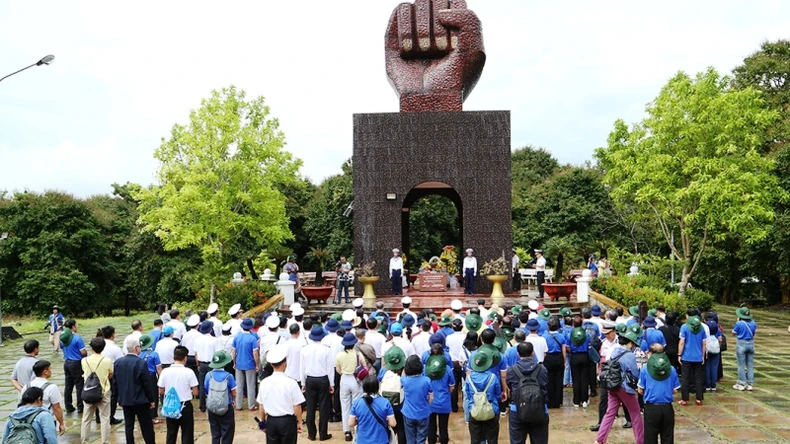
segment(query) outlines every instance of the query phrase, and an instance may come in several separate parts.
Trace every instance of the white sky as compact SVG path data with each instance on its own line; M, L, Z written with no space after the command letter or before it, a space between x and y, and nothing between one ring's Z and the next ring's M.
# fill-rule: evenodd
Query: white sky
M352 154L352 113L397 112L398 102L386 79L383 57L383 37L387 21L398 0L215 1L101 2L7 0L0 3L0 77L52 53L57 57L54 65L36 67L0 82L0 189L23 190L59 189L83 196L109 192L111 182L152 183L156 166L152 153L176 121L182 123L210 90L234 84L252 96L264 95L286 135L289 150L304 161L303 174L315 182L340 170L341 163ZM512 110L512 147L530 144L547 147L561 162L578 164L590 159L594 148L603 145L615 119L640 120L645 106L676 71L698 72L711 65L726 73L767 39L787 38L790 33L790 2L780 0L748 2L713 0L646 2L621 1L467 0L482 21L488 62L477 87L465 104L465 110Z

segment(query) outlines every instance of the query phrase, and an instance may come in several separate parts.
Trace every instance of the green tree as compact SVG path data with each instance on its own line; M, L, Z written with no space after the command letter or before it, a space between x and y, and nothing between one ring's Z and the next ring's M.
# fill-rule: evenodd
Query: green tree
M647 109L648 117L630 128L619 119L608 139L608 147L597 149L595 155L605 172L604 183L611 188L613 198L617 204L633 201L643 214L652 214L673 254L684 262L679 291L684 292L704 253L710 238L722 239L730 234L739 236L748 243L753 243L768 236L767 224L775 217L770 204L781 192L772 173L773 161L760 155L759 149L764 140L766 128L776 120L778 114L766 108L760 92L752 88L732 89L730 78L721 76L711 68L693 78L682 72L673 77ZM674 242L672 234L676 228L678 235Z
M232 86L211 93L210 97L201 101L201 107L191 111L188 125L174 124L170 135L155 152L155 158L161 163L157 175L160 184L139 190L134 196L140 201L140 223L145 231L150 231L160 238L166 250L178 250L193 247L200 248L204 266L203 274L211 289L211 301L215 295L217 283L226 281L232 270L224 256L243 236L248 235L263 247L280 243L291 237L285 210L285 198L280 190L283 185L295 181L300 163L284 150L285 141L277 120L271 116L262 96L248 101L244 92Z
M459 215L454 203L447 197L435 195L430 195L417 200L412 206L409 215L409 234L410 248L408 253L408 268L415 271L419 268L422 262L428 260L434 256L440 256L443 251L443 246L454 245L457 252L467 247L460 245Z
M352 164L350 159L343 164L341 174L327 177L317 188L307 207L304 230L313 247L319 247L326 248L332 258L337 259L342 255L349 257L353 254L353 217L344 216L344 213L353 200Z

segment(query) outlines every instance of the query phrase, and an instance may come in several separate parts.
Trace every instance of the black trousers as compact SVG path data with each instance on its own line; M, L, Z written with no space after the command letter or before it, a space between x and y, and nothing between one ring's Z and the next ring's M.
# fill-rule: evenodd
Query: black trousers
M431 413L429 419L428 444L437 444L437 432L439 436L439 443L444 444L448 444L449 440L448 428L449 414L445 414Z
M83 411L82 393L84 384L83 369L82 371L81 361L75 360L69 360L64 362L65 387L64 392L64 401L66 410L71 410L74 408L72 392L76 387L76 398L77 404L76 408L79 412Z
M589 389L591 394L597 394L597 373L598 367L596 363L591 361L589 366L590 370L589 381Z
M509 432L511 444L524 444L528 436L530 444L548 444L549 436L549 418L547 415L542 424L528 424L520 423L517 419L517 412L510 412L509 419Z
M181 444L194 444L194 410L191 402L185 402L183 405L181 418L177 419L166 418L167 431L166 434L166 444L176 444L176 440L180 428L181 432Z
M598 425L600 425L606 412L608 408L608 390L602 389L599 395L599 404ZM622 406L624 412L624 416L627 422L631 422L631 417L628 409Z
M139 423L141 433L146 444L155 444L155 437L153 423L150 411L150 404L143 404L134 406L123 406L123 408L126 442L131 444L135 443L134 434L135 417Z
M267 444L297 444L297 419L295 415L288 415L286 416L274 417L268 416L266 420L266 426Z
M396 426L394 429L399 444L407 444L407 441L405 433L405 425L401 410L395 410L394 412L396 420Z
M235 431L235 413L233 405L229 405L227 412L223 415L217 415L209 411L208 414L208 418L212 440L212 444L232 444L234 439Z
M689 386L692 375L694 379L694 387L696 395L696 399L702 401L704 396L705 384L704 365L700 362L690 362L682 361L682 371L681 388L682 400L688 401L690 397L690 390Z
M673 444L674 440L674 430L675 416L673 407L671 403L663 404L646 404L644 412L644 444L658 444L658 439L660 435L662 444Z
M340 421L342 417L342 410L339 391L341 375L335 371L335 381L334 386L336 389L333 395L332 405L333 407L333 415L334 419Z
M578 405L589 400L589 388L590 362L587 352L583 353L573 353L571 356L571 369L573 385L573 404Z
M499 422L499 414L496 417L490 420L481 422L477 421L470 417L468 425L471 439L471 444L480 444L481 442L492 443L498 443L500 425Z
M512 286L514 291L520 291L521 289L521 276L518 272L518 270L515 270L515 274L516 273L513 277L512 282Z
M475 270L472 268L465 268L464 280L465 294L471 295L475 293Z
M401 270L393 270L391 279L392 289L392 295L402 295L402 274Z
M538 271L537 274L537 279L538 295L539 299L544 297L544 293L543 284L545 281L545 272L543 271Z
M115 419L115 414L117 410L118 402L118 390L117 383L114 376L109 379L111 386L111 405L110 407L111 411L110 418L111 420ZM99 413L98 409L96 409L95 417L98 424L100 422Z
M158 417L158 411L160 402L159 400L159 396L155 396L155 408L151 411L151 415L152 419L154 419ZM156 373L152 374L149 373L150 384L152 384L152 387L157 387L158 382L158 378Z
M306 410L306 417L308 437L316 438L316 429L315 418L316 410L319 410L319 421L318 432L320 438L325 438L328 433L328 424L331 411L329 388L330 386L328 377L315 377L307 376L305 386Z
M198 377L198 365L194 355L190 356L187 356L187 360L185 366L186 367L190 369L194 372L196 377Z
M198 379L199 403L199 409L202 413L206 411L206 393L204 389L204 383L206 376L211 370L209 363L205 362L200 362L199 365Z
M462 389L465 378L463 371L459 362L453 362L453 375L455 379L456 383L452 392L451 393L451 407L453 412L458 412L459 410L458 404L459 396L463 399Z
M548 403L548 409L559 408L563 402L563 389L564 361L562 353L553 353L545 355L543 364L547 371L548 377L547 391Z

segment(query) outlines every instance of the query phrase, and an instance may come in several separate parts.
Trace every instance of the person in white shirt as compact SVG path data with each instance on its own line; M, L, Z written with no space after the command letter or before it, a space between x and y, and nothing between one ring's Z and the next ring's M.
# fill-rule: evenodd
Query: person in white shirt
M180 344L172 338L174 331L173 327L168 325L169 326L164 327L163 332L164 338L157 342L155 349L155 351L159 356L163 369L167 368L174 363L174 350Z
M241 332L241 317L242 319L241 304L235 304L228 310L228 314L232 317L227 321L231 326L231 336L235 337L239 333Z
M167 418L167 443L175 443L179 428L182 434L182 443L194 443L194 414L192 402L193 397L198 395L198 381L193 371L185 367L188 350L182 346L177 346L174 351L174 361L173 365L163 370L158 381L159 392L160 396L165 396L170 389L174 388L182 404L181 418L177 419Z
M331 399L330 395L334 394L335 383L334 378L335 371L334 356L331 352L330 348L322 343L327 334L322 327L314 326L309 335L309 344L300 350L300 364L299 369L301 386L306 399L308 440L316 440L315 412L318 408L319 415L318 437L322 442L331 439L332 435L327 433L329 420L332 413Z
M393 338L382 346L382 353L386 355L386 351L393 346L398 346L404 353L408 357L416 354L413 346L407 338L402 337L403 327L400 323L394 323L390 328L390 333L392 334Z
M211 303L207 309L207 312L209 316L209 321L211 321L213 325L213 332L215 338L220 338L222 335L222 328L223 324L221 320L217 316L219 307L217 303Z
M265 321L265 327L268 331L268 333L260 338L259 345L260 356L264 356L273 346L280 344L284 344L288 341L279 334L280 318L276 313L271 313ZM271 366L267 365L263 369L262 377L265 378L271 375L273 371Z
M195 355L195 343L200 334L200 332L196 329L200 322L200 317L196 314L192 314L187 320L186 324L190 329L183 336L180 344L189 350L187 358L186 367L194 371L197 378L198 375L198 367Z
M46 360L39 360L33 366L33 371L34 377L19 393L19 402L21 402L23 393L30 387L37 387L43 390L42 407L51 411L59 425L59 433L63 434L66 430L61 403L62 399L59 388L53 383L48 380L52 376L51 363Z
M545 338L538 335L538 330L540 329L540 325L537 319L530 319L527 324L527 329L529 333L526 338L526 342L533 344L533 348L536 360L540 363L543 363L545 355L548 350L548 346Z
M451 309L453 313L452 319L459 319L463 321L465 319L465 315L461 312L463 308L463 302L460 300L456 299L451 302Z
M118 359L123 358L123 353L119 347L114 343L115 335L115 330L113 326L106 326L100 329L101 335L105 341L105 347L101 354L103 356L108 359L113 363ZM110 379L111 386L110 423L112 425L118 424L123 421L114 417L118 406L118 391L117 384L113 375ZM98 419L98 409L96 414Z
M543 284L545 281L546 259L543 256L543 251L535 249L536 259L535 266L537 274L538 297L543 299L544 295Z
M164 325L168 326L172 326L174 330L173 337L176 340L180 342L181 339L186 332L186 328L184 324L181 320L180 310L176 309L172 309L170 313L171 320Z
M123 344L122 353L125 357L128 349L128 341L132 340L136 340L139 342L140 338L142 335L143 326L142 321L136 320L131 323L132 333L127 336L124 340Z
M219 339L220 344L220 348L227 353L230 354L232 349L233 337L230 333L231 329L231 324L225 323L222 327L222 335Z
M485 308L485 300L481 298L476 301L477 306L472 308L476 308L479 310L479 314L483 319L487 319L488 318L489 310ZM471 312L471 307L470 310L467 310L466 315L468 317Z
M412 315L416 320L417 315L409 309L412 302L412 300L409 296L405 296L401 298L401 302L403 309L396 317L395 319L397 322L401 322L404 316L408 314Z
M464 321L457 319L452 322L453 333L446 337L445 344L449 351L449 354L452 361L453 376L456 382L455 386L451 394L451 404L453 413L458 411L458 398L463 386L462 382L465 375L462 369L462 363L468 361L468 355L465 353L463 345L467 335L463 332L464 326ZM461 400L463 403L463 395L461 394Z
M285 371L285 375L295 380L300 384L300 388L305 387L301 385L300 366L301 349L306 345L305 341L301 336L301 330L300 325L294 324L289 327L289 333L291 334L291 338L285 342L285 343L288 348L287 355L287 360L289 364Z
M389 266L389 276L391 280L392 288L392 295L401 295L403 285L402 281L403 271L403 261L400 255L400 250L396 248L392 250L394 256L390 259Z
M466 251L466 257L464 258L462 268L464 272L464 278L465 294L475 294L475 279L477 272L477 261L473 254L473 250L469 247Z
M520 259L515 249L512 249L511 267L512 279L512 285L514 291L521 291L521 275L519 269Z
M275 346L269 351L268 361L274 369L271 376L261 381L257 399L261 409L261 414L265 421L265 431L268 442L283 443L296 443L298 434L302 433L302 404L306 401L296 381L286 376L284 372L287 368L287 347L284 343Z
M200 335L195 339L193 347L198 366L199 400L199 408L201 412L206 412L206 398L207 394L204 389L204 383L206 375L212 370L210 366L212 360L215 352L221 350L220 339L211 336L214 326L212 320L207 320L202 322L196 330Z
M430 350L431 346L430 344L431 328L432 326L430 321L423 318L420 327L420 331L412 335L411 343L416 355L422 357L425 352Z
M366 321L367 331L365 343L373 347L376 355L376 362L374 362L374 366L378 372L381 367L381 359L383 355L382 352L383 345L386 341L386 337L377 331L378 324L378 320L371 317Z

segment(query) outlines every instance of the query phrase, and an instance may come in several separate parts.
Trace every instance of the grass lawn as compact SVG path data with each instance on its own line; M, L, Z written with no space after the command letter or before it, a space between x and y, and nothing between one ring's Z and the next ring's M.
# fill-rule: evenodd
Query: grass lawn
M93 337L98 329L107 325L111 325L115 327L118 335L129 333L131 329L130 325L132 321L139 320L143 322L145 333L153 328L153 321L160 316L155 312L143 311L145 312L132 312L130 317L122 316L100 317L88 319L76 319L80 334L84 337ZM48 330L43 329L47 322L47 318L32 317L3 316L3 326L13 326L20 335L28 335L47 334Z

